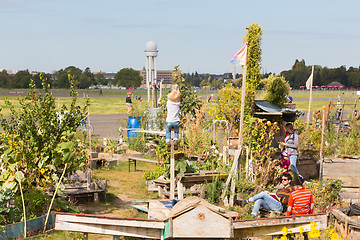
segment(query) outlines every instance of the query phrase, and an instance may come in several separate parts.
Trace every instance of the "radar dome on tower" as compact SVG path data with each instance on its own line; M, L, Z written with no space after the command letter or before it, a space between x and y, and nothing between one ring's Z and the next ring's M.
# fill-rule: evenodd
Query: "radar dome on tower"
M146 43L146 51L157 51L157 45L154 41L150 41Z

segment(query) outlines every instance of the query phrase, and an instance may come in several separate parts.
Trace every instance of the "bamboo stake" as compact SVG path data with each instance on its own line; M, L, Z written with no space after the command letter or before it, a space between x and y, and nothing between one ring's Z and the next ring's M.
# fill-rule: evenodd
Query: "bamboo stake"
M24 218L24 238L27 238L27 227L26 220L27 222L26 217L26 211L24 199L22 188L21 183L22 182L18 179L17 179L19 183L20 190L22 201L23 208Z
M66 163L62 174L60 178L56 188L52 199L49 207L48 212L46 216L46 220L45 220L43 232L47 231L46 230L46 224L47 224L51 209L56 195L59 188L60 184L61 183L67 167L67 163Z
M319 176L320 180L322 180L323 168L323 150L324 140L325 128L326 124L325 126L326 119L325 115L326 111L327 110L323 109L322 124L321 142L320 151L320 160L321 164L320 168L320 172Z

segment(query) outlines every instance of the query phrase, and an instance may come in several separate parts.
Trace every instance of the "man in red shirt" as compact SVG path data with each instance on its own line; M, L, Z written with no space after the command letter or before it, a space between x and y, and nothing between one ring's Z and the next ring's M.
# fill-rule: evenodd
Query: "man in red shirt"
M287 211L287 216L294 215L301 215L312 214L314 210L314 207L313 196L310 190L304 188L304 179L302 176L295 173L294 179L295 189L290 195Z

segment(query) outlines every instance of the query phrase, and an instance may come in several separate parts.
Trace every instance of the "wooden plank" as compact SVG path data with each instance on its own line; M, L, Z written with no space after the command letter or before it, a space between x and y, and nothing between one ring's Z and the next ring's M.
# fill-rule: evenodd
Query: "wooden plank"
M340 196L341 201L347 202L358 203L360 198L360 192L359 188L348 188L344 187L343 186L342 191L345 191L339 194Z
M340 176L333 174L335 175L330 175L326 174L328 175L323 175L323 180L335 179L339 179L339 180L343 181L343 185L342 186L347 188L354 187L359 187L360 185L360 177L358 176Z
M151 220L143 219L135 219L93 215L81 214L57 213L56 214L55 230L72 231L78 232L93 233L117 236L130 236L135 237L146 238L161 239L161 233L164 228L164 223L160 221Z
M62 222L58 222L55 229L57 230L77 232L84 232L89 233L109 235L116 236L126 236L138 238L161 239L161 229L151 229L132 227L128 227L109 225L100 225L88 223L82 223Z
M344 155L337 155L338 158L342 158L353 159L360 159L360 156L354 155L348 155L342 154Z
M270 226L279 225L289 224L304 223L308 223L312 221L317 221L324 220L324 215L326 218L326 214L322 214L310 214L306 215L290 216L285 216L270 218L266 218L256 219L246 220L234 221L233 226L234 224L234 229L249 228L254 227L265 226L272 225Z
M156 160L142 158L133 156L129 156L127 157L129 161L130 160L141 161L145 162L158 163L158 161Z
M96 179L94 179L95 182L100 189L105 190L106 190L106 181L105 179L104 183Z
M334 209L329 212L336 217L337 221L345 223L347 220L347 222L350 226L358 229L359 231L360 229L360 222L357 221L348 216L338 209Z
M65 182L68 181L85 181L87 180L86 173L82 171L78 170L73 173L74 174L67 176L69 177L65 177L63 181Z
M359 176L360 168L360 161L358 160L344 160L339 158L336 158L328 160L323 164L323 178L324 180L333 179L339 179L343 181L344 182L343 186L346 187L359 187L360 185L360 180Z
M162 220L167 219L170 213L170 209L168 208L158 200L151 200L153 201L149 201L149 205L148 216L149 219L160 220Z
M310 215L295 216L283 217L279 217L263 219L257 219L242 221L233 221L234 237L239 238L252 237L268 235L275 235L282 234L282 228L285 226L294 233L298 233L300 228L303 227L305 232L310 231L310 224L313 220L317 223L319 228L325 229L327 226L327 214L314 214Z

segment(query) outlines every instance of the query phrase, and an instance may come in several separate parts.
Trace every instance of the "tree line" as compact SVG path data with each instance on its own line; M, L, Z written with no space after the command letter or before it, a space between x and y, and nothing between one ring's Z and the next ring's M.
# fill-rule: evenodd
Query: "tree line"
M92 73L89 67L82 70L74 66L71 66L52 73L43 74L52 88L69 88L68 72L72 75L77 88L84 89L94 86L104 86L139 87L141 84L142 78L139 71L129 68L123 68L115 74L114 79L108 79L101 73ZM314 65L314 86L323 86L335 81L339 82L347 88L360 88L360 67L350 67L347 69L343 66L336 68L331 68L323 67L319 65ZM186 82L196 87L207 87L215 89L219 89L230 83L236 87L240 87L241 83L241 74L236 74L234 82L231 72L222 78L217 78L210 74L200 74L196 73L185 73L183 76ZM0 74L0 88L28 88L31 78L35 83L37 88L41 88L41 81L38 73L31 73L27 70L18 71L16 74L12 75L3 70ZM304 85L311 73L312 66L306 66L305 61L296 59L295 63L290 70L285 70L280 73L289 83L291 87L297 89ZM261 74L261 78L267 78L272 73ZM260 84L260 88L264 85Z
M360 67L357 68L353 67L346 68L345 66L341 66L337 68L332 68L323 67L319 65L314 65L314 71L313 86L325 86L334 81L336 81L342 84L347 88L360 88ZM302 61L296 60L291 70L283 71L281 73L290 84L291 88L300 88L300 86L304 86L307 80L311 74L312 66L306 66L304 59Z
M103 86L105 85L110 86L137 87L141 85L142 78L139 72L131 68L123 68L115 74L114 79L109 79L105 77L103 73L92 73L89 67L88 67L83 70L73 66L68 67L52 73L48 73L44 74L44 78L46 78L47 83L53 88L70 88L70 84L68 74L70 74L74 80L75 87L81 89L85 89L91 86ZM36 88L42 88L42 82L40 78L40 73L30 73L29 70L21 70L14 74L8 74L6 70L0 71L0 88L29 88L30 79L34 81Z
M360 65L358 68L354 67L349 67L347 70L345 66L341 66L337 68L331 68L323 67L319 65L314 65L314 71L313 86L325 86L334 81L336 81L342 84L347 88L360 88ZM240 74L236 74L235 78L236 80L232 82L232 75L230 72L228 78L220 78L216 79L209 74L199 74L197 72L189 74L183 74L186 81L194 86L199 87L209 86L210 88L214 88L218 89L224 86L229 83L231 83L236 87L240 87L242 80ZM290 85L292 88L299 89L301 85L304 87L307 80L311 74L312 66L306 66L304 59L300 61L296 59L295 63L290 70L285 70L280 73ZM260 79L267 78L273 73L269 73L261 74ZM259 88L261 88L265 85L261 84L260 83Z

